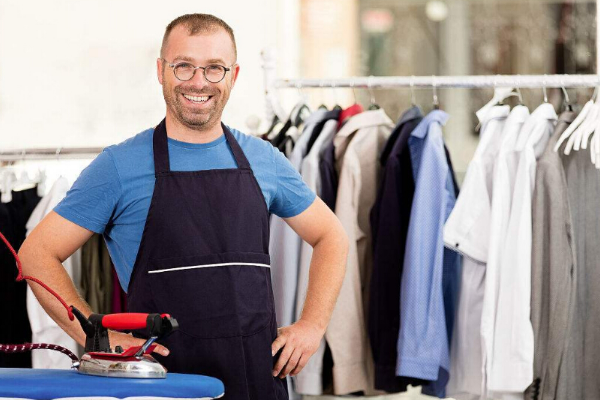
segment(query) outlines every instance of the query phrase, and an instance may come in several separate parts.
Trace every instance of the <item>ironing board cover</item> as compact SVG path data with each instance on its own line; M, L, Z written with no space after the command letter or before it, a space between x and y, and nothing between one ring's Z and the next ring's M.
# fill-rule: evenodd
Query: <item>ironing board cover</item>
M224 393L224 387L222 382L215 378L199 375L168 373L166 379L107 378L80 374L74 370L22 369L0 369L0 397L9 398L20 398L40 400L63 398L75 398L98 397L123 399L134 397L170 398L175 399L213 399L221 397Z

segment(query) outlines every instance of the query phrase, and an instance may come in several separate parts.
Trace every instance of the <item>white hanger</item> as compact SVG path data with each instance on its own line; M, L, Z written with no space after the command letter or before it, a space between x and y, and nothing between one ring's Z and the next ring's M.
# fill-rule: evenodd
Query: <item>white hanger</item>
M578 151L582 146L582 141L587 141L591 133L595 131L597 119L600 114L600 105L597 100L590 108L588 113L585 119L577 129L573 132L566 145L564 151L564 155L569 155L572 150Z
M584 106L580 113L564 132L562 133L555 146L553 151L557 152L564 141L568 139L573 133L584 121L591 110L591 109L594 104L594 99L599 88L596 88L592 97Z

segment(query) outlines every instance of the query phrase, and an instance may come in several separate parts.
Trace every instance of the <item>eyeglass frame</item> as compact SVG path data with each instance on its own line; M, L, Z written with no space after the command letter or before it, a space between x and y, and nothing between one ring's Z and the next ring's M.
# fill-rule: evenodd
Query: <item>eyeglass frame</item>
M172 68L175 77L180 81L185 82L189 81L193 79L197 70L202 68L204 78L207 82L214 83L219 83L225 79L226 74L231 70L233 66L237 65L237 61L228 67L218 64L210 64L206 66L194 66L191 62L187 61L183 61L176 63L171 63L167 60L163 58L159 58L163 61L170 67ZM206 76L206 69L210 66L218 66L224 68L225 71L222 78L216 82L210 81ZM175 68L179 65L184 63L193 66L193 73L191 78L187 80L183 80L178 77L175 72Z

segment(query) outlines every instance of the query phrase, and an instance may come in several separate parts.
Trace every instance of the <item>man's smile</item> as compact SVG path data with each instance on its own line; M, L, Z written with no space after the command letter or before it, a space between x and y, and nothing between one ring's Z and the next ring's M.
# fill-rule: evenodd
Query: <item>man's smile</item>
M213 96L206 95L200 96L195 96L186 94L182 94L184 98L188 100L189 102L197 104L202 104L208 102Z

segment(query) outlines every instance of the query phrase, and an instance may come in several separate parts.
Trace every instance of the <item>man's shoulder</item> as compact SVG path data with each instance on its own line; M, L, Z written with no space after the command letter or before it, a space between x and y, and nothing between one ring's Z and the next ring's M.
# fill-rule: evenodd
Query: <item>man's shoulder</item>
M126 155L129 156L133 152L137 152L141 151L146 152L149 150L152 151L152 141L154 128L148 128L121 142L107 147L106 146L105 150L110 152L114 156L122 156Z

